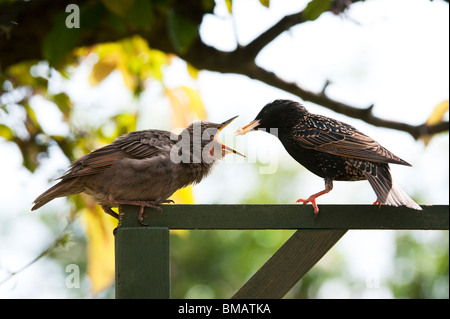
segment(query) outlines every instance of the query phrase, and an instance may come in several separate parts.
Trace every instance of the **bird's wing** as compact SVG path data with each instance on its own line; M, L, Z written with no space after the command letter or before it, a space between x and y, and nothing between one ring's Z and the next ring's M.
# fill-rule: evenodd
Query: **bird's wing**
M143 131L137 131L121 136L108 145L93 151L83 156L77 160L70 166L68 171L60 178L64 179L94 174L100 173L104 171L121 159L126 158L140 159L149 158L165 153L169 153L171 148L177 141L171 138L171 133L166 131L156 130L145 130Z
M352 126L330 118L311 114L306 120L302 120L294 127L293 134L294 139L303 147L339 156L384 163L392 163L410 166L410 164L395 155L383 147L377 142Z

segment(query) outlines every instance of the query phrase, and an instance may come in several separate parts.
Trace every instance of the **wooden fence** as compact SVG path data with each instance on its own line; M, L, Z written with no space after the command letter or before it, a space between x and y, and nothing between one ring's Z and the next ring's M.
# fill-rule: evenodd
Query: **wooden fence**
M170 254L169 229L185 229L189 230L204 229L216 230L287 229L298 230L278 250L232 297L249 299L258 298L282 298L327 252L349 229L430 230L449 230L449 205L422 206L424 211L413 210L403 207L392 207L384 206L379 209L372 205L320 205L320 212L317 218L313 218L312 207L304 205L164 205L162 213L154 209L146 209L144 214L147 227L140 225L137 220L138 206L124 206L120 208L120 223L115 233L116 273L116 298L170 298Z

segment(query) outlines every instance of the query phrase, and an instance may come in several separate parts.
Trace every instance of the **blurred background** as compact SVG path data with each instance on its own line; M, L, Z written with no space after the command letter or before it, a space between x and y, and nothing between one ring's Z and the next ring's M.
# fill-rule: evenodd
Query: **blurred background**
M76 6L67 8L69 1L0 1L0 298L114 298L114 239L112 231L118 224L84 195L57 199L35 212L31 212L32 201L64 173L71 161L129 131L150 128L178 131L195 120L224 121L236 115L240 116L221 133L221 141L247 155L246 159L229 155L199 184L174 193L175 203L219 204L238 203L290 203L323 189L323 180L307 171L290 157L276 137L259 132L236 137L233 130L251 121L263 106L274 99L287 98L302 102L310 112L326 115L353 125L414 166L392 166L393 179L419 204L449 204L449 144L448 121L449 67L449 13L447 1L405 0L332 1L265 0L169 1L165 0L75 1ZM448 231L355 231L347 233L333 248L289 293L285 298L449 298ZM291 235L294 231L179 231L171 233L172 298L229 298ZM317 200L319 204L371 204L376 198L368 182L335 182L333 191ZM372 106L371 113L378 121L350 114L350 108L364 109ZM428 135L423 125L433 126L437 134ZM344 106L337 110L334 101Z

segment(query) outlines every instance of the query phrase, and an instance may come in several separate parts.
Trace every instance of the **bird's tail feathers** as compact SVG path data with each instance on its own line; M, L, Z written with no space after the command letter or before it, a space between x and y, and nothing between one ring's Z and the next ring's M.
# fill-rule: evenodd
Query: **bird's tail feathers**
M422 208L409 197L400 187L395 184L393 184L385 202L386 205L397 206L402 206L402 205L412 209L418 210L422 210Z
M35 205L31 209L32 211L37 209L44 205L55 198L62 197L79 193L83 191L83 188L78 178L72 178L70 179L64 179L58 183L47 190L36 198L33 202Z
M419 210L423 209L409 197L400 187L393 183L389 170L379 170L377 176L367 173L364 174L368 180L371 185L377 196L378 202L386 205L395 206L405 206L412 209Z

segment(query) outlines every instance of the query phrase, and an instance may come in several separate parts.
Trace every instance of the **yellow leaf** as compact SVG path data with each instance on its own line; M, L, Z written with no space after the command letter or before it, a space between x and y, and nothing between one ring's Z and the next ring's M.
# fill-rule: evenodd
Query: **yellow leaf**
M187 186L187 187L180 189L173 194L170 198L171 199L177 204L192 204L194 203L194 199L191 185Z
M122 113L124 114L119 114L114 117L114 119L116 126L116 131L113 137L114 138L115 138L123 134L136 130L137 114L138 113Z
M121 71L122 77L124 81L125 86L133 92L136 87L138 82L136 76L130 73L126 65L122 63L122 64L119 65L118 69Z
M119 70L122 75L124 83L133 92L137 84L137 78L130 71L130 66L136 66L130 63L132 57L126 49L131 40L127 39L123 41L115 43L106 43L95 46L93 51L99 56L99 61L94 66L89 78L90 85L96 85L112 72L115 69Z
M145 79L151 77L152 77L159 81L162 81L163 77L163 68L167 63L167 56L164 52L156 50L150 50L150 52L148 56L148 63L145 63L144 66L143 70L144 72L141 76Z
M101 59L94 65L88 80L91 86L95 86L99 83L105 78L116 68L118 63L118 59L117 55L109 55Z
M197 79L198 77L199 70L191 65L190 63L187 63L187 70L189 74L193 79Z
M173 89L165 89L165 94L168 98L173 111L172 124L172 128L185 128L188 124L189 121L187 120L188 114L186 114L184 106L185 100L182 95L179 88Z
M449 100L445 100L440 103L434 108L432 113L426 122L427 125L432 125L441 122L446 112L448 112L449 108Z
M115 69L120 70L125 86L134 92L137 87L148 79L153 78L159 81L163 80L163 66L170 62L170 58L164 53L160 51L151 49L146 40L139 36L134 36L120 41L96 45L91 51L98 55L99 60L94 66L89 79L90 85L96 85L109 75Z
M30 74L30 68L37 62L33 61L25 61L27 62L23 62L15 64L9 67L7 70L8 77L12 78L14 83L15 82L21 85L29 85L33 87L37 86L37 79Z
M260 0L260 3L264 6L268 8L269 8L270 2L270 0Z
M225 0L226 5L229 13L232 13L232 0Z
M92 51L92 47L76 47L78 48L74 48L71 53L72 53L73 56L77 57L81 57L86 56Z
M80 211L80 217L84 225L88 239L87 243L88 259L87 274L92 282L92 292L96 294L107 288L113 283L115 274L114 245L114 241L113 230L118 224L117 220L103 212L100 206L96 205L86 196L84 199L86 203L86 207Z
M435 107L426 122L427 125L433 125L441 122L446 112L447 113L449 109L449 100L444 100L436 106ZM428 145L432 137L432 136L428 135L421 137L421 138L425 145Z
M193 122L197 120L205 120L207 116L205 108L198 91L188 87L183 86L173 89L166 89L165 92L166 95L169 99L173 112L173 117L172 128L183 128Z
M131 73L138 75L142 82L149 78L153 78L159 81L162 81L162 71L163 67L169 60L166 54L160 51L151 49L148 45L147 41L139 36L134 36L127 42L126 40L122 41L124 49L124 53L128 56Z
M14 136L14 134L10 127L7 126L3 124L0 124L0 137L2 137L7 140L12 140Z
M200 120L205 120L207 116L205 108L199 92L191 88L183 86L182 88L188 96L189 102L188 106L191 113L195 114L197 119Z

